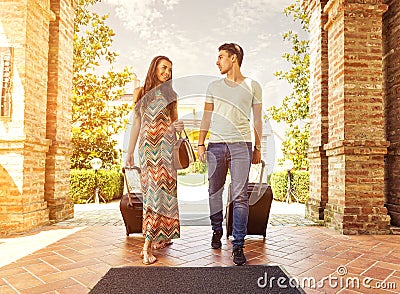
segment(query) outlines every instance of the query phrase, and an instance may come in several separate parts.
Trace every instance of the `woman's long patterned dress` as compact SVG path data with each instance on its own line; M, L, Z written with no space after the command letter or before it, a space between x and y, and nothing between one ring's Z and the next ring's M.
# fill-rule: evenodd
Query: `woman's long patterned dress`
M171 121L167 107L168 103L159 90L155 93L155 98L150 102L141 115L141 127L139 145L139 156L141 171L141 181L143 196L143 234L146 239L156 242L180 237L180 229L177 192L176 170L173 168L172 161L173 146L176 139L174 128L170 127Z

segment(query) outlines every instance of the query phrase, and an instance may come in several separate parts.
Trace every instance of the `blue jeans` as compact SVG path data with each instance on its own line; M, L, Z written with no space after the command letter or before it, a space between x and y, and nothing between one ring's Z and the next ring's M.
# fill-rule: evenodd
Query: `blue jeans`
M223 203L222 196L227 173L229 168L231 176L231 193L233 204L233 230L232 234L234 239L232 242L233 245L244 245L244 239L247 233L247 226L249 210L247 189L248 191L248 179L252 156L252 146L251 142L239 142L237 143L209 143L207 151L208 169L209 191L210 218L213 231L223 231L222 227L223 215Z

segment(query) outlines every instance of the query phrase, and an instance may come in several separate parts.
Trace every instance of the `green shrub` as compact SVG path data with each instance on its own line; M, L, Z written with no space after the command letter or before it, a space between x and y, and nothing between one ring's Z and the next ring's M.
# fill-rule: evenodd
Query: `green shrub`
M309 171L291 171L291 184L294 193L298 199L300 203L305 203L309 196ZM280 172L276 172L271 175L271 186L275 200L280 201L285 201L286 199L288 184L288 175L286 171L282 171ZM290 200L295 201L293 198Z
M177 173L179 175L185 175L195 173L204 174L208 172L208 167L207 163L203 163L199 161L201 160L197 160L197 161L189 165L189 167L185 169L178 170Z
M194 172L197 173L204 174L208 172L208 167L207 163L204 163L199 160L198 160L193 164L194 166Z
M270 184L271 182L271 178L272 174L268 174L266 180L266 182Z
M96 180L95 176L96 176L95 172L93 170L79 169L72 169L70 175L70 194L72 199L75 204L85 203L91 196L95 194ZM110 201L121 197L123 192L123 175L119 171L113 170L99 170L97 173L97 179L99 191L99 195L101 195L106 201ZM91 201L94 202L94 195Z
M309 193L310 179L309 171L296 171L292 173L292 177L291 184L294 189L294 192L300 203L305 203L309 197Z
M186 169L182 169L177 171L177 175L183 176L189 173L188 168Z
M280 201L284 201L286 196L287 190L287 172L281 171L283 172L275 172L271 174L270 182L272 190L274 197L274 199Z

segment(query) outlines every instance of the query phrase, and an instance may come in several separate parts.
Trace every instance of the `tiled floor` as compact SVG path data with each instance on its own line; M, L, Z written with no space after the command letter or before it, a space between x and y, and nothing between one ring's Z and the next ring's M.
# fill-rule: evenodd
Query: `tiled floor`
M281 215L273 214L270 218L266 240L256 236L249 236L246 241L245 251L248 261L246 265L263 264L280 265L305 288L306 293L400 293L400 235L374 236L344 236L318 226L307 226L298 215ZM142 235L132 235L126 238L124 226L119 225L114 218L119 217L119 210L98 214L97 218L104 220L97 225L85 226L72 222L47 227L39 231L15 238L5 238L0 240L0 293L87 293L111 267L128 266L144 266L139 254L143 241ZM158 262L151 266L232 266L230 241L224 237L222 250L209 249L211 231L209 226L182 226L180 239L175 240L173 245L155 252ZM316 285L312 281L320 281L325 278L324 282ZM376 286L387 289L372 288Z

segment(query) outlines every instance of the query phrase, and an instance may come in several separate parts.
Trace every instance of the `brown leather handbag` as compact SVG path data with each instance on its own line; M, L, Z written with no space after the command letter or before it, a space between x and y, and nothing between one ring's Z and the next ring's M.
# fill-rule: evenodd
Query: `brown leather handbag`
M177 140L174 146L173 153L173 165L175 169L183 169L187 168L190 164L196 161L196 157L185 130L183 130L185 137L182 137L182 132L177 132L178 136Z

